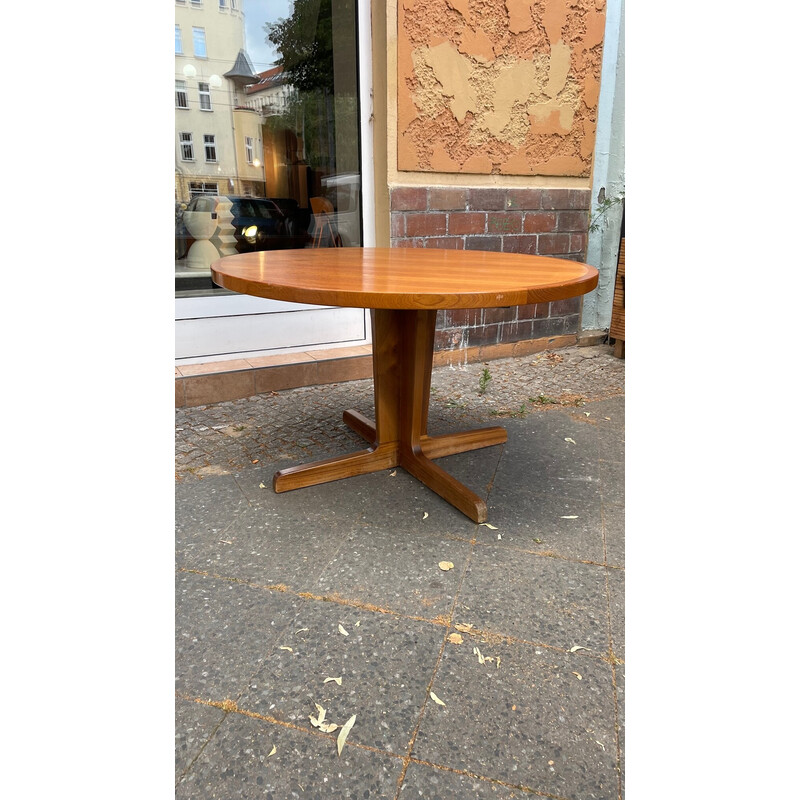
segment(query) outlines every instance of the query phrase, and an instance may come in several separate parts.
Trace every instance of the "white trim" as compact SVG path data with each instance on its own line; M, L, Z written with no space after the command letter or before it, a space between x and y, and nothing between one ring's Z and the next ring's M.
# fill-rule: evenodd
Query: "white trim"
M361 198L363 247L374 247L376 242L375 215L373 137L374 125L373 102L372 67L371 0L358 0L358 51L359 65L358 74L360 110L361 168Z

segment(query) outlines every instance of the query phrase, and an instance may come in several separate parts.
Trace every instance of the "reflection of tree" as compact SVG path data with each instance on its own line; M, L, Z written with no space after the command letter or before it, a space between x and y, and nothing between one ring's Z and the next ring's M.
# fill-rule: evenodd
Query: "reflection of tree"
M294 131L302 140L304 160L314 169L326 173L358 170L357 157L353 164L342 164L343 151L356 149L336 147L336 131L351 132L357 137L358 124L355 85L356 36L355 31L355 0L334 0L321 0L295 0L292 16L264 26L268 41L274 45L279 55L278 65L282 66L287 82L295 88L288 105L281 115L269 118L268 125L275 133L281 128ZM352 80L346 81L347 91L340 85L334 86L334 37L338 63L342 62L342 55L351 60Z
M280 56L278 64L282 66L290 82L300 91L326 90L332 93L334 88L333 51L333 23L332 0L295 0L292 16L288 19L281 19L274 23L266 23L264 29L267 34L267 40L275 46ZM354 30L351 25L338 25L337 30L337 49L355 54ZM336 7L337 18L353 20L353 0L341 0Z

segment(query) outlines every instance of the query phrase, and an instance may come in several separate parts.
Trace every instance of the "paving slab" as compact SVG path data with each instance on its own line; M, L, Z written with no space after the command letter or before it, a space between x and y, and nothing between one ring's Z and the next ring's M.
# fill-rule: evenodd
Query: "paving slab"
M335 742L330 736L311 734L233 712L227 714L216 735L176 787L175 800L229 800L236 797L245 800L292 800L296 798L349 798L363 800L374 798L394 797L402 768L401 759L347 745L339 757Z
M613 798L618 795L617 743L614 725L615 700L611 666L603 660L578 653L566 654L521 643L468 635L463 644L446 646L432 689L445 705L427 703L411 756L427 763L446 766L560 798ZM481 664L472 649L476 647L495 662Z
M607 571L605 567L532 554L495 546L476 547L459 593L453 618L454 623L472 624L478 629L567 650L574 646L587 647L600 654L608 653L609 644Z
M176 577L176 690L179 695L219 701L236 698L248 685L249 679L262 665L269 651L279 640L304 600L293 594L264 590L233 581L217 579L189 572L179 572Z
M334 603L317 601L308 603L294 619L281 644L292 649L273 650L238 702L239 708L314 732L308 715L316 715L316 703L326 709L325 722L342 725L354 714L358 718L346 741L405 756L427 696L427 689L439 658L447 631L446 627ZM330 747L335 749L336 732L330 733ZM341 678L341 686L335 681L325 682L327 678Z
M550 797L554 800L621 799L624 788L624 466L624 364L606 347L588 347L433 371L429 431L443 433L490 425L506 426L508 443L440 459L440 465L487 500L490 524L478 526L400 468L279 494L272 490L272 475L278 469L363 448L365 443L341 421L346 407L372 414L371 380L304 388L176 411L176 798L367 798L485 798ZM309 722L317 702L326 709L326 720L340 724L354 714L357 720L339 757L335 733L322 733ZM484 365L493 377L483 395L477 390ZM451 561L455 568L443 572L438 562Z

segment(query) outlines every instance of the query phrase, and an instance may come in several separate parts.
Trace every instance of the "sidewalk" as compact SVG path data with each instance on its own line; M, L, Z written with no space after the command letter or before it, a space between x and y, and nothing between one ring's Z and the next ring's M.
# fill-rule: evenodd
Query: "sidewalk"
M436 433L500 423L508 430L508 443L441 459L442 466L488 501L489 524L476 525L401 469L385 471L278 495L271 488L272 473L285 466L363 448L363 442L340 418L346 407L372 414L372 383L366 380L297 389L212 405L176 410L176 798L426 798L619 798L624 793L624 365L605 344L433 370L429 431ZM336 736L311 724L325 708L324 725L356 718L340 756Z

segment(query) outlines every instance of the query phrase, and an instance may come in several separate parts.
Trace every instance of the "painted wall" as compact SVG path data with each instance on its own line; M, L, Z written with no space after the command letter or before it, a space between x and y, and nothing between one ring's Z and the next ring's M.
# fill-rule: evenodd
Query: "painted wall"
M595 141L606 0L397 0L397 167L399 171L535 176L590 177Z

